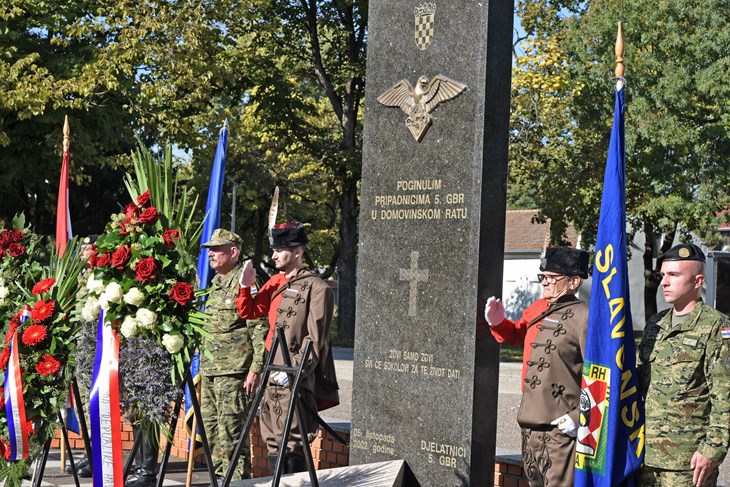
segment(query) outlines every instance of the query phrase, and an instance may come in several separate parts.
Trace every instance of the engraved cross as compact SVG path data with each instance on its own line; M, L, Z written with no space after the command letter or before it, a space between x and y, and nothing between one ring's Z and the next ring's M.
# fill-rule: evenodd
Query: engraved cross
M418 268L418 264L419 252L413 250L410 254L411 265L410 269L400 269L400 281L410 281L409 305L408 316L417 316L417 288L418 282L428 282L429 270L422 270Z

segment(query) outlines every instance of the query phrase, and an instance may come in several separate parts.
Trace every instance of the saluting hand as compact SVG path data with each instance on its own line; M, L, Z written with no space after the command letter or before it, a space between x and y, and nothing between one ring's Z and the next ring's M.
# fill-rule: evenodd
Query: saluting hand
M256 275L253 265L251 260L247 260L244 264L239 280L240 287L250 287L253 283L255 279Z
M485 318L490 326L496 326L503 322L505 318L505 311L504 306L500 299L493 296L487 300L485 307Z

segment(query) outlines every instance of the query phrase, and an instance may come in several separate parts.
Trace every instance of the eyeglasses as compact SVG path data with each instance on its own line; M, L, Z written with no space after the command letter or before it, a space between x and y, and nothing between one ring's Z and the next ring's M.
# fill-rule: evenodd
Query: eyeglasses
M545 281L549 284L553 284L563 279L569 277L565 275L555 275L537 274L537 276L538 282L543 283L541 282Z

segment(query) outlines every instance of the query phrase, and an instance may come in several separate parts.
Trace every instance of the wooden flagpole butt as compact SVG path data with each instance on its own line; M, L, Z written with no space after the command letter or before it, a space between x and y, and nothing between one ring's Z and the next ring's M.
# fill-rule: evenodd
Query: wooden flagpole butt
M197 439L197 435L198 419L194 413L191 431L189 437L189 443L190 445L188 455L188 459L186 481L186 487L191 487L194 467L196 443ZM198 382L195 387L195 391L194 392L199 400L200 396L200 382Z

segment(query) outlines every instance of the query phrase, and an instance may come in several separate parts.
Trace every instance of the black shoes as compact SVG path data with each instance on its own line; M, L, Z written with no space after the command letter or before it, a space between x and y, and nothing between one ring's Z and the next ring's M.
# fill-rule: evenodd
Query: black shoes
M82 478L91 478L92 476L91 467L90 469L88 458L85 456L75 464L77 475ZM70 464L65 467L65 472L68 474L73 474L73 470Z
M155 487L157 480L155 471L144 468L140 467L128 476L123 487Z

